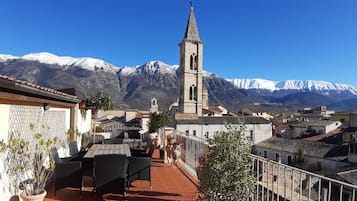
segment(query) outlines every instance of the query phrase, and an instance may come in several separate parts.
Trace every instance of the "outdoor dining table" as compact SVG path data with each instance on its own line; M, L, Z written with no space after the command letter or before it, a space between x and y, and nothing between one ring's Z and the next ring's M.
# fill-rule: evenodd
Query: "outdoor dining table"
M87 152L84 156L85 159L95 159L93 158L97 155L116 154L122 154L128 156L126 157L131 157L131 154L130 149L128 144L95 144L90 147Z

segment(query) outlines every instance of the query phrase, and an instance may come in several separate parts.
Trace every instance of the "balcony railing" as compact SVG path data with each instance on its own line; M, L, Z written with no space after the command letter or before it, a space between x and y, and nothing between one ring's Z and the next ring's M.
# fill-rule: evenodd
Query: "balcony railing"
M324 201L356 201L356 194L357 186L337 180L319 175L283 164L263 158L251 154L253 165L252 167L257 177L255 193L252 196L252 200L281 200L296 201L294 200L303 201L309 200Z
M249 200L256 201L308 201L312 200L317 201L357 201L357 186L348 183L323 176L296 168L260 157L252 154L252 167L253 171L256 176L256 187ZM182 145L181 154L181 160L194 176L196 176L196 169L200 166L200 161L208 150L208 144L202 140L192 136L186 136L186 134L177 132L174 134L176 141Z

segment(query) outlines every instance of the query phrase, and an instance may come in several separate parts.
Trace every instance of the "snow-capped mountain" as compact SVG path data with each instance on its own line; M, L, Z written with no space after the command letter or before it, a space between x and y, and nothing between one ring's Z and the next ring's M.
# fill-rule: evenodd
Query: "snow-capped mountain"
M49 53L45 52L42 52L38 53L33 53L29 54L19 57L10 55L0 54L0 61L4 61L16 59L20 59L33 61L37 61L41 63L47 64L58 65L62 67L65 71L69 66L74 66L81 67L81 68L93 71L98 70L102 70L108 72L114 72L114 73L118 71L118 68L111 64L99 59L87 57L79 58L75 58L67 56L59 56Z
M118 107L145 109L149 104L152 97L158 98L161 106L167 108L172 102L176 101L179 94L179 83L178 79L179 69L179 65L170 65L160 61L150 61L142 65L117 67L102 60L93 58L78 58L63 56L58 56L44 52L28 54L20 57L10 55L0 54L0 74L3 74L55 89L71 88L75 88L79 97L85 99L100 91L106 94L110 94ZM246 106L258 104L256 103L278 105L275 103L280 103L284 105L309 105L334 103L338 106L338 101L344 101L348 99L355 100L357 96L357 89L351 85L331 83L323 81L303 81L299 80L275 81L260 79L233 79L227 80L209 72L203 71L203 80L209 92L209 103L212 105L222 105L234 111ZM347 108L355 108L344 103Z
M132 67L125 66L125 67L120 68L119 73L119 74L129 76L136 74L141 74L152 75L160 73L161 74L165 74L176 75L176 72L179 67L178 65L169 65L160 61L150 61L143 65L139 65Z
M320 81L306 80L307 81L299 80L273 81L269 80L259 79L226 79L233 83L237 88L246 89L268 90L272 91L287 90L297 90L304 91L321 92L324 94L328 95L328 91L347 91L352 94L357 95L357 88L347 84L336 83L332 83L324 81Z

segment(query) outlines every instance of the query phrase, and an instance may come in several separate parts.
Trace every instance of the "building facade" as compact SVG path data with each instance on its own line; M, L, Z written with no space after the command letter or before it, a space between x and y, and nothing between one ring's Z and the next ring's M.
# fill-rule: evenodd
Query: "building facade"
M228 131L227 126L228 125L238 129L241 125L245 125L244 135L251 138L254 145L255 144L260 142L272 137L272 126L271 122L259 117L246 117L240 119L236 117L226 116L228 117L200 117L195 120L188 120L190 119L182 120L178 120L176 123L176 129L180 132L184 133L188 136L195 137L203 141L209 141L214 139L214 135L218 132L223 131Z
M61 157L65 156L69 156L69 137L73 140L77 140L80 147L81 138L74 135L68 136L67 131L70 129L77 130L81 133L90 132L91 118L91 110L79 107L80 100L76 96L72 95L24 81L15 79L11 77L0 75L0 140L8 141L8 139L15 135L29 142L30 147L34 147L35 139L30 128L30 124L36 128L36 132L43 134L44 138L50 138L57 137L61 145L58 150ZM0 188L0 200L10 198L13 194L10 183L11 179L7 175L4 166L3 158L0 158L0 173L1 177Z

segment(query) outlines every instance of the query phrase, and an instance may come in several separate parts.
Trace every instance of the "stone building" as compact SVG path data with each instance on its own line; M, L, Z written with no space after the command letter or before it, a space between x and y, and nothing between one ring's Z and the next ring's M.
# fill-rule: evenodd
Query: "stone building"
M179 81L180 86L179 109L179 113L188 114L195 114L201 117L202 113L202 95L203 91L202 82L202 75L203 47L203 43L200 39L195 17L193 7L191 6L189 17L184 36L184 38L180 44L180 62Z

